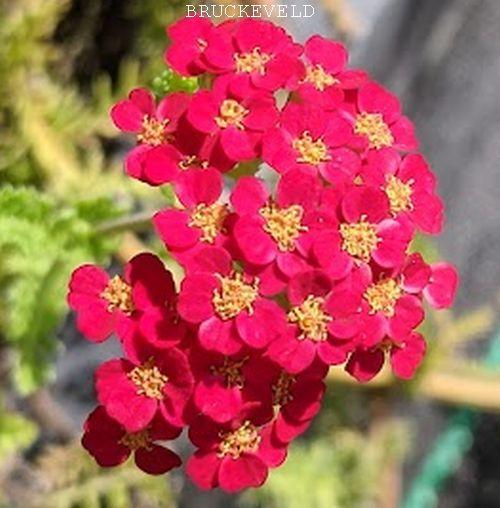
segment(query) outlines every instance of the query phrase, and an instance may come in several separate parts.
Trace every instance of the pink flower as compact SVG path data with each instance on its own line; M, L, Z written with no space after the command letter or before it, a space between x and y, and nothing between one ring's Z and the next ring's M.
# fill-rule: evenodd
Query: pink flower
M281 274L276 277L285 281L291 276L307 268L307 256L316 231L330 220L326 213L319 214L318 210L321 206L322 191L320 182L314 175L300 170L292 170L283 175L279 180L274 198L272 198L263 181L253 177L243 177L239 179L231 195L231 202L237 216L232 233L235 242L244 260L251 265L262 267L256 272L266 286L271 270L276 270Z
M377 150L387 147L393 147L398 150L405 151L411 151L418 148L418 142L415 135L413 126L409 119L402 115L400 104L398 98L377 83L371 81L364 84L357 92L355 101L351 103L344 103L341 107L345 115L352 123L355 133L359 135L360 146L370 150Z
M382 149L378 151L371 151L367 156L367 164L363 166L360 174L361 180L367 184L382 188L389 200L390 212L392 216L407 219L419 229L428 234L437 234L441 232L444 218L442 201L436 193L436 179L424 158L419 154L410 154L402 158L394 149Z
M284 29L268 21L249 18L245 18L232 26L232 30L224 30L212 31L207 40L207 46L204 52L204 57L217 74L229 74L234 88L237 92L243 95L251 93L252 89L261 89L266 91L273 92L285 86L292 78L296 79L300 72L301 68L298 58L302 51L302 47L294 42Z
M261 416L250 413L225 424L218 424L206 418L201 417L194 421L189 432L190 439L197 448L196 452L189 459L186 468L187 474L196 485L203 489L211 489L218 487L227 492L237 492L249 487L258 487L264 483L268 475L269 468L277 467L285 460L287 451L286 445L280 442L273 436L271 424L263 422Z
M183 280L178 301L178 312L190 323L199 325L198 338L201 346L209 350L216 351L226 355L231 355L239 353L245 344L256 349L263 349L281 332L284 321L283 311L276 302L266 299L261 296L258 280L244 273L233 270L231 258L227 252L217 247L201 249L196 258L197 268L190 266L190 272Z
M281 174L297 168L306 170L314 174L318 173L330 183L336 183L347 176L355 175L359 171L361 164L360 156L346 146L353 138L352 126L337 113L327 113L313 103L301 104L289 103L282 112L280 120L280 126L269 131L264 138L263 151L263 159Z
M288 287L288 296L290 307L287 316L288 324L286 332L279 336L269 347L269 356L289 373L294 374L304 371L317 360L325 365L341 364L347 359L348 353L354 349L356 335L360 331L362 322L358 318L359 301L354 293L341 287L332 287L331 279L323 272L316 269L296 275L290 281Z
M172 254L179 251L183 252L201 244L213 244L218 245L222 243L225 230L225 223L229 213L229 209L227 205L217 201L220 197L222 190L222 179L219 172L213 168L204 170L187 170L179 178L175 187L180 202L184 205L185 209L171 208L163 210L155 214L153 222L160 237Z
M431 306L437 309L449 308L453 303L456 293L458 287L459 279L457 271L455 267L448 263L441 262L431 265L431 273L429 283L423 291L424 296Z
M204 73L207 69L207 63L204 54L208 44L207 39L214 33L218 33L212 22L208 18L200 17L189 17L181 19L168 27L167 33L173 44L165 51L165 62L180 74L186 76L196 76Z
M128 99L120 101L112 107L110 114L112 119L116 126L122 131L136 134L137 146L127 155L125 166L127 174L140 180L148 181L148 177L144 175L143 164L145 158L151 150L155 156L163 156L163 150L168 150L165 146L175 131L179 120L186 110L190 100L190 95L183 93L176 93L166 96L156 107L153 95L147 90L142 88L131 91ZM152 185L158 182L151 181Z
M103 406L98 406L89 416L84 424L84 434L82 438L82 445L94 458L101 467L112 467L123 464L133 452L137 467L148 474L157 475L163 474L181 465L181 461L178 455L155 442L173 439L179 435L180 429L170 426L160 418L155 418L147 428L134 432L127 432L124 427L110 417Z
M77 329L92 342L103 342L115 331L128 349L133 349L134 336L138 334L146 337L150 341L158 345L171 346L178 344L185 334L184 324L179 321L175 308L176 302L176 293L171 273L167 271L158 257L148 253L143 253L134 257L125 267L123 276L117 275L111 277L100 267L88 264L80 266L73 272L69 285L68 304L77 314Z
M126 358L114 359L105 362L98 369L95 376L98 401L105 407L108 414L122 425L129 432L136 432L148 426L157 415L173 426L180 427L184 424L184 409L193 389L193 379L186 356L177 348L161 349L136 339L137 361Z
M360 70L346 70L348 56L347 51L342 43L324 38L318 35L314 35L307 40L304 47L304 57L305 63L302 75L297 85L296 91L303 102L316 105L322 109L331 110L337 107L344 98L343 89L358 89L367 79L367 72Z
M408 379L412 378L416 370L422 361L426 350L426 344L422 336L416 332L412 332L399 342L389 341L382 342L379 346L372 348L364 348L360 347L353 352L346 365L346 371L361 382L366 382L373 378L382 368L385 360L385 353L390 354L390 361L393 372L398 377L404 379Z
M268 93L257 91L242 97L231 92L225 82L218 81L212 90L201 90L194 95L187 113L188 121L200 132L213 136L215 145L218 145L226 157L235 161L249 160L257 156L259 151L263 133L276 123L278 114L273 96Z

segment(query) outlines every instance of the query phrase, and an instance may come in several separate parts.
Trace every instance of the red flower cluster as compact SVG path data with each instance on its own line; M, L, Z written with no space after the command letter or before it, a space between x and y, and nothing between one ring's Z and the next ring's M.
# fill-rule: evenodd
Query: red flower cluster
M169 65L183 76L205 75L210 86L193 94L173 93L156 104L151 92L139 88L113 107L110 115L119 129L136 134L137 145L126 158L126 173L151 185L172 184L179 204L156 213L152 222L172 257L181 264L186 274L177 293L172 277L158 257L145 253L132 258L121 275L108 276L102 269L88 264L77 269L71 278L68 301L77 314L77 326L88 339L99 343L115 333L123 345L123 357L105 362L95 373L99 405L86 422L83 444L102 466L118 465L134 452L137 465L147 473L160 474L181 464L177 455L160 445L164 440L175 438L186 425L196 450L187 463L187 474L202 488L220 487L229 492L263 484L270 469L283 463L289 443L305 431L320 408L328 367L344 364L347 372L363 383L378 373L387 357L396 377L411 378L426 352L425 339L415 330L424 318L424 301L437 309L451 306L459 277L449 263L427 264L419 252L411 252L410 243L416 231L437 235L443 226L443 205L436 192L436 178L420 153L411 122L403 116L398 99L362 71L346 69L347 53L342 44L314 36L301 47L284 30L266 21L247 19L214 25L206 19L189 17L168 28L172 44L165 55ZM275 170L275 185L254 175L261 162ZM235 186L221 176L238 166Z

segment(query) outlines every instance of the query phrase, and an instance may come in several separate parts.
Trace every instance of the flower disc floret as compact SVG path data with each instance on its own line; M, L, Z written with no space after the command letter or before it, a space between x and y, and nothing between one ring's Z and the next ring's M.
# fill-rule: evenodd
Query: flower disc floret
M310 83L319 91L323 92L326 88L334 85L339 83L339 80L330 74L326 72L321 64L315 64L307 67L306 72L306 76L303 82Z
M245 421L239 428L233 431L221 434L221 440L219 446L218 458L228 456L234 459L238 459L243 453L254 453L258 450L261 439L257 427L249 421Z
M145 115L142 121L142 130L137 136L138 143L143 143L152 146L160 146L166 141L167 137L165 132L165 128L169 122L169 119L159 120L157 118L147 115Z
M248 73L257 72L262 75L266 74L265 73L266 65L271 59L271 55L264 53L262 53L259 47L254 47L251 52L243 53L238 53L234 55L234 59L236 64L236 71L239 73Z
M401 212L411 211L413 209L412 196L413 191L411 182L404 182L393 175L389 175L387 178L387 182L384 190L389 200L391 213L395 215Z
M304 209L299 205L292 205L288 207L281 208L274 203L269 203L260 209L259 213L265 220L264 230L277 242L279 250L283 252L292 251L295 247L295 242L302 231L307 231L307 227L302 225L302 220L304 213Z
M248 361L248 356L240 360L232 360L226 356L222 365L215 366L211 366L210 370L213 375L220 376L224 378L227 388L234 388L232 387L242 388L244 384L244 376L242 370L243 365Z
M227 205L216 203L209 205L203 203L199 203L191 214L191 220L188 225L201 229L202 233L200 240L207 243L213 243L223 228L223 224L229 213Z
M220 284L220 289L215 289L213 297L213 304L218 315L224 320L228 320L234 318L241 312L245 310L251 315L253 311L253 304L258 295L258 279L251 284L245 282L243 274L239 273L234 273L229 276L219 276Z
M120 310L125 314L129 315L133 312L134 308L132 297L132 287L122 279L119 275L114 275L109 281L107 285L101 294L101 297L105 299L108 303L108 311L113 312L116 310Z
M350 255L362 261L367 262L370 260L372 251L376 248L380 240L377 234L376 226L368 222L362 220L359 222L350 224L348 223L344 223L340 225L340 232L342 239L342 249L344 250Z
M168 377L160 372L157 366L154 365L154 359L150 358L143 364L134 368L134 369L129 372L128 376L137 388L137 394L146 396L147 397L162 400L164 397L163 389L168 381Z
M291 388L296 381L296 377L291 375L284 371L282 371L279 376L275 384L271 387L273 398L273 406L280 408L285 405L292 400L293 400L293 396L291 392Z
M127 447L132 451L136 451L143 448L149 451L152 449L152 441L148 429L144 429L144 430L132 433L127 433L119 440L119 444L121 444Z
M298 138L293 141L293 148L299 153L299 157L297 158L297 162L302 162L316 166L323 162L331 161L331 156L328 155L328 148L321 138L314 140L310 133L306 131Z
M364 294L364 298L368 301L372 313L378 312L380 311L388 317L392 317L395 312L395 306L399 298L404 293L397 281L391 278L388 278L371 285L367 288Z
M288 321L297 324L301 332L299 339L308 339L316 341L325 341L328 337L328 323L332 321L332 317L327 314L323 309L324 303L324 299L320 297L316 297L309 295L300 306L293 307L288 314Z
M383 118L382 114L378 113L374 113L360 112L355 119L354 129L355 133L366 136L368 139L370 148L380 149L380 148L393 146L394 138L389 127Z
M221 104L219 111L219 115L215 118L217 125L222 129L228 128L230 126L234 126L240 130L244 130L245 128L242 122L249 112L247 109L234 99L225 99Z

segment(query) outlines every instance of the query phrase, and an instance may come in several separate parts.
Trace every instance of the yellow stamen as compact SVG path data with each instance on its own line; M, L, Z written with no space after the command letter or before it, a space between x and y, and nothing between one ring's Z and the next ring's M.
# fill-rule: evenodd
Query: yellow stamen
M200 202L191 215L191 219L188 225L196 227L202 230L201 240L207 243L213 243L219 233L223 228L224 222L229 213L227 205L215 203L210 206Z
M218 126L223 129L233 125L239 129L244 130L243 120L249 112L249 111L236 101L232 99L227 99L222 102L220 107L219 116L216 117L215 120Z
M292 323L296 323L301 332L299 339L309 339L315 341L325 341L328 337L328 331L327 327L328 323L332 321L332 317L327 314L323 309L324 303L324 299L320 297L316 297L309 295L300 306L293 307L288 314L288 321Z
M384 190L389 200L391 212L394 216L401 212L408 211L413 209L413 204L411 198L413 192L411 182L404 182L393 175L388 176L386 186Z
M291 389L292 385L296 382L296 378L289 374L284 371L282 371L276 383L272 387L273 401L273 405L279 408L283 406L293 399L293 397L291 394Z
M151 445L152 441L149 435L149 431L146 429L138 432L125 434L119 441L119 443L127 447L132 451L135 451L139 449L144 448L148 450L152 449Z
M367 262L370 260L372 251L375 249L380 240L376 232L376 228L373 224L366 222L362 219L360 222L351 224L346 223L340 224L340 233L343 239L342 248L344 250L350 255L357 258L362 261Z
M258 450L261 440L258 429L249 421L245 421L236 431L221 433L220 438L218 457L223 458L221 457L229 456L234 459L238 459L243 453L254 453Z
M313 84L315 88L319 91L324 91L328 87L339 83L339 80L334 77L330 74L328 74L320 64L315 65L307 67L305 80L303 81Z
M368 302L371 308L371 313L375 313L380 311L389 317L393 317L395 310L395 306L402 293L402 290L399 285L394 279L388 278L371 285L367 288L364 294L364 297Z
M242 372L242 368L245 363L248 359L248 356L239 361L231 360L225 356L223 365L216 366L212 366L211 369L212 374L224 377L226 384L227 388L237 387L238 388L242 388L244 385L244 376Z
M294 139L292 146L300 155L297 159L298 162L302 162L316 166L323 162L331 160L331 156L328 155L328 149L322 139L313 140L309 132L305 131L300 138Z
M149 358L144 364L136 367L128 373L128 378L137 386L137 395L144 395L147 397L161 400L164 396L163 391L164 386L168 381L168 377L162 373L154 364L153 358Z
M394 142L393 136L389 127L384 120L382 114L376 113L369 113L363 112L357 115L354 127L355 133L366 136L369 141L369 147L377 149L392 146Z
M142 121L142 128L141 132L137 136L137 141L140 143L147 144L153 146L157 146L163 144L166 140L165 128L170 121L167 119L160 121L157 119L148 115L145 115Z
M119 310L128 315L129 315L133 312L134 308L132 297L132 287L123 280L119 275L116 275L110 279L106 287L100 295L103 298L108 302L108 311L113 312Z
M205 169L208 167L208 163L209 162L200 160L197 156L193 155L189 156L186 156L180 161L178 165L181 170L187 170L194 167L199 168Z
M235 54L234 57L236 64L236 71L239 73L248 73L257 72L262 75L266 74L265 73L266 64L271 60L271 56L265 53L261 53L260 48L256 47L251 51L253 52Z
M307 227L301 224L304 212L303 208L299 205L294 205L284 208L280 208L274 203L269 203L259 210L260 214L265 220L264 230L270 234L273 239L277 242L279 250L284 252L294 250L296 240L302 231L307 231Z
M232 319L245 309L249 314L253 314L253 303L258 295L258 282L257 278L252 285L244 281L243 273L234 273L230 276L219 276L221 284L220 289L214 291L213 302L217 314L224 320Z

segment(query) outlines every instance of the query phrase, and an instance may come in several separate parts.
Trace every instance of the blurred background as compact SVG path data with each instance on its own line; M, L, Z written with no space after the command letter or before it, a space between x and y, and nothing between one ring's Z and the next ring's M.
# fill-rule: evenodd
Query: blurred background
M387 371L365 387L353 383L337 369L332 370L323 409L308 433L292 445L287 465L273 472L265 487L238 497L197 491L180 473L158 478L146 476L128 465L109 471L99 470L80 448L78 441L83 419L95 403L91 373L100 362L118 352L114 345L92 346L79 337L65 303L66 283L75 265L91 260L115 269L141 248L164 252L149 230L147 218L171 199L168 191L155 190L124 177L121 162L128 142L116 132L107 116L109 106L135 86L149 85L160 95L172 89L191 89L195 84L166 72L162 56L166 41L164 27L185 13L186 2L175 0L0 0L0 507L314 508L498 508L500 504L500 296L500 99L500 2L493 0L293 0L281 3L313 4L316 12L311 19L277 19L301 42L314 33L343 40L352 52L352 65L366 67L372 75L400 95L407 113L416 123L422 149L438 175L448 219L444 234L436 240L419 240L429 261L442 256L458 265L462 281L457 304L451 312L430 313L423 327L430 344L427 359L412 383L397 383Z

